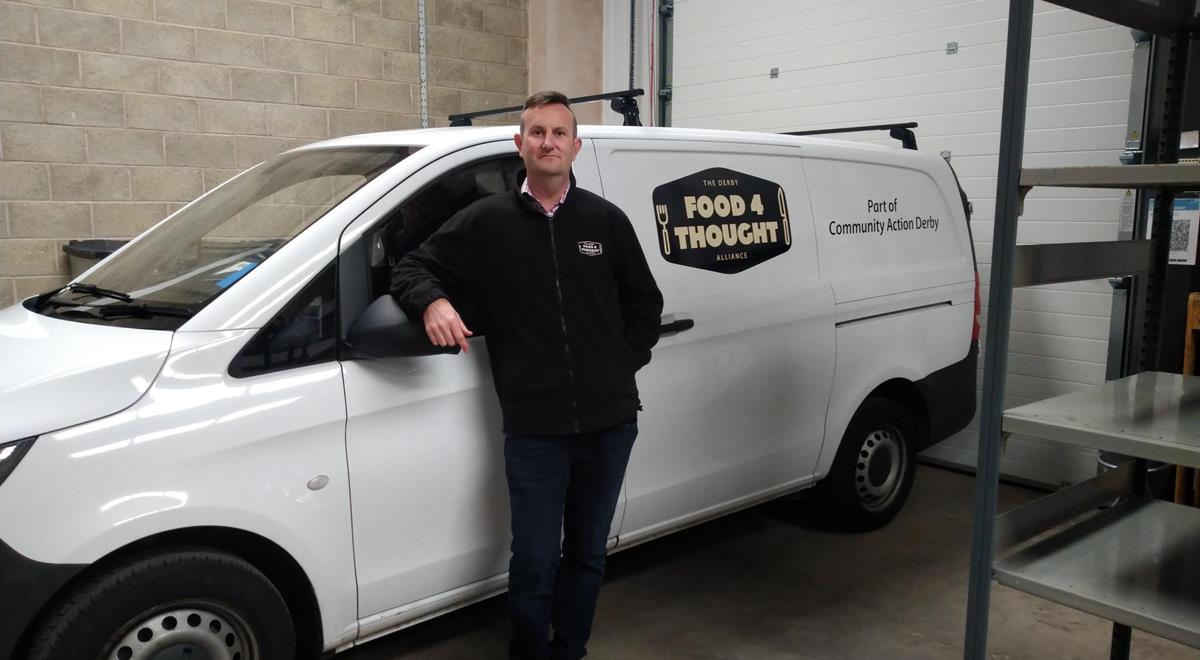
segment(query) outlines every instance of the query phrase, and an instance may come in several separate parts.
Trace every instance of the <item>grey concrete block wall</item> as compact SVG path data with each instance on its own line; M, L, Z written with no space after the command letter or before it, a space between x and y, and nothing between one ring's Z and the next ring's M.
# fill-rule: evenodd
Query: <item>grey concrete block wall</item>
M420 127L418 0L0 0L0 307L63 284L69 271L62 246L71 239L132 237L237 172L289 148L320 139L356 133ZM430 116L434 125L446 125L447 114L519 104L529 90L527 0L426 0Z

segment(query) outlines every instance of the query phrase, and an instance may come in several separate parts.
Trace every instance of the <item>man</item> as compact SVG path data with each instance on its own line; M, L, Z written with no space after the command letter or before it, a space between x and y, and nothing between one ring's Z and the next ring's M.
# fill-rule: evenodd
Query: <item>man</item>
M467 291L482 309L494 382L504 416L505 466L513 518L509 583L512 620L511 659L576 660L584 656L605 567L607 538L637 427L638 394L633 374L648 362L657 337L663 302L629 220L616 206L576 185L570 167L582 147L568 99L558 92L542 92L526 100L515 144L526 167L519 191L495 195L470 205L394 267L391 292L411 318L421 318L432 344L469 350L470 331L450 298Z

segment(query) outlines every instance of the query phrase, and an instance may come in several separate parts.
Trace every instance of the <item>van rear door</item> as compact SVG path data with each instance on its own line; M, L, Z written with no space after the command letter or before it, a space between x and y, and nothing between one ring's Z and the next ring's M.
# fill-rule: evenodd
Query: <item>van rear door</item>
M632 542L711 515L721 509L797 486L812 475L821 446L834 364L833 296L830 287L819 279L815 240L799 149L791 147L729 143L622 139L595 139L604 195L628 213L665 299L664 326L668 331L654 350L653 362L637 375L643 406L639 436L627 473L627 502L620 543Z

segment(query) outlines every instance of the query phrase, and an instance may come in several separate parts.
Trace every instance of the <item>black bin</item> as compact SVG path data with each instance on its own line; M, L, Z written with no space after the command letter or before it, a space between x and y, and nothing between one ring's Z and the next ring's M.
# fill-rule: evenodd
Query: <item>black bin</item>
M124 240L108 239L87 239L85 240L70 240L62 249L68 255L70 276L74 279L101 260L109 256L129 241Z
M1169 501L1173 500L1175 471L1172 465L1158 461L1146 460L1146 486L1147 492L1157 499ZM1115 469L1134 458L1112 452L1100 451L1097 458L1098 466L1098 473Z

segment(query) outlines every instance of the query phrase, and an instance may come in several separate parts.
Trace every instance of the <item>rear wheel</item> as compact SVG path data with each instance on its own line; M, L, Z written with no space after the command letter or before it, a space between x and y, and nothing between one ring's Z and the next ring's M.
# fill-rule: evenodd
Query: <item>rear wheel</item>
M181 549L161 554L145 555L103 573L78 588L46 619L29 649L29 660L291 660L295 655L295 635L292 621L282 596L264 574L240 558L214 551Z
M835 526L854 531L867 531L880 528L892 520L906 501L915 473L915 455L916 429L910 414L900 405L888 399L868 398L854 415L843 437L830 472L818 485L815 492L822 515Z

